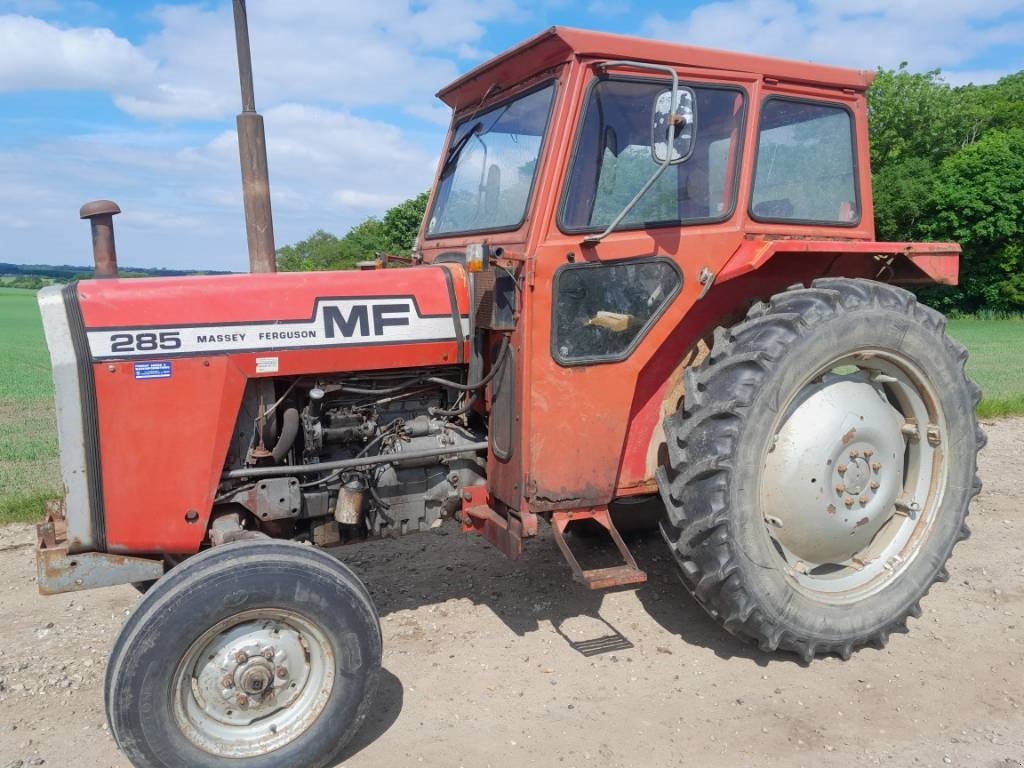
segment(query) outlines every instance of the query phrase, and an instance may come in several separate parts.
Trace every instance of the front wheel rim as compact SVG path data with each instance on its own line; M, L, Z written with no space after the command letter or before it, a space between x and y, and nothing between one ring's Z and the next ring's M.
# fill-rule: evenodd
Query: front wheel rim
M876 593L895 581L916 558L938 513L947 471L947 427L934 387L916 364L897 352L867 349L837 357L804 380L776 425L761 468L759 497L764 527L781 562L786 578L801 592L818 601L837 604L852 603Z
M217 623L190 645L177 668L171 692L174 720L185 737L195 746L212 755L230 758L253 757L273 752L296 740L311 727L325 708L335 685L334 651L323 632L313 622L294 612L281 609L259 609L243 612Z

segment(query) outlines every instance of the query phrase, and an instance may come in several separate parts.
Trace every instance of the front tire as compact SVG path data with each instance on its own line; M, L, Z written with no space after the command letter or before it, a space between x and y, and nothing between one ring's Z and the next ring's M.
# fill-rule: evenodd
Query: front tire
M682 410L665 421L668 461L657 477L668 514L661 528L689 588L701 605L731 633L768 651L788 650L808 661L818 654L833 653L845 658L864 644L884 645L892 631L904 628L907 616L920 616L919 602L935 581L947 581L946 563L956 542L969 536L964 520L971 499L981 490L975 461L985 439L974 418L981 391L965 376L966 349L946 335L944 319L904 290L867 280L820 279L809 288L795 286L753 307L740 324L716 331L712 352L703 364L687 371Z
M169 572L149 590L120 633L109 661L105 687L107 715L113 736L131 763L139 768L170 768L187 764L191 768L320 768L335 764L365 718L375 690L381 659L381 634L376 612L366 589L344 564L313 548L283 541L240 541L206 551Z

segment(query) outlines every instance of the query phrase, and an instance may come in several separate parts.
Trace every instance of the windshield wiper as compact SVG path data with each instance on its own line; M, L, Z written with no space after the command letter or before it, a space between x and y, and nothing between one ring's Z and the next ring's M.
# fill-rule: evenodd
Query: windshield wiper
M479 121L453 144L449 150L444 164L441 171L442 177L456 161L461 153L474 135L478 134L483 128L483 122Z

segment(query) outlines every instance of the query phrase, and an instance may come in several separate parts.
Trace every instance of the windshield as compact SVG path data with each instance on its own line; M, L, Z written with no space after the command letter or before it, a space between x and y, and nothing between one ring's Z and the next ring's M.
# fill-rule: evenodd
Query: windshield
M535 175L542 142L547 125L554 88L553 84L465 119L456 127L441 171L436 199L427 226L427 236L466 232L517 228L523 220Z

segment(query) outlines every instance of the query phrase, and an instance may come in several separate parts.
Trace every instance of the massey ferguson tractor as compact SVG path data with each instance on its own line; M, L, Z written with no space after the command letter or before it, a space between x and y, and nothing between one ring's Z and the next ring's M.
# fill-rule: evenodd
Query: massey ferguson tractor
M106 710L112 734L131 763L142 768L318 768L334 764L371 710L383 647L372 598L353 572L321 548L430 530L452 520L514 560L546 524L581 590L637 584L646 579L618 532L647 498L663 510L657 524L685 585L710 616L742 642L811 659L882 644L911 617L963 538L969 502L980 490L975 458L984 441L974 413L981 392L965 375L966 350L946 335L944 318L898 285L957 282L959 249L955 244L876 242L874 234L866 99L871 73L554 27L471 71L438 93L454 114L417 244L405 261L381 255L354 271L274 274L262 128L243 61L245 110L239 119L251 252L260 274L117 280L109 203L90 204L98 278L42 290L39 299L53 365L65 498L39 527L38 584L44 594L131 582L146 591L114 644L106 677ZM582 524L606 532L622 557L620 566L585 570L575 558L567 530Z

